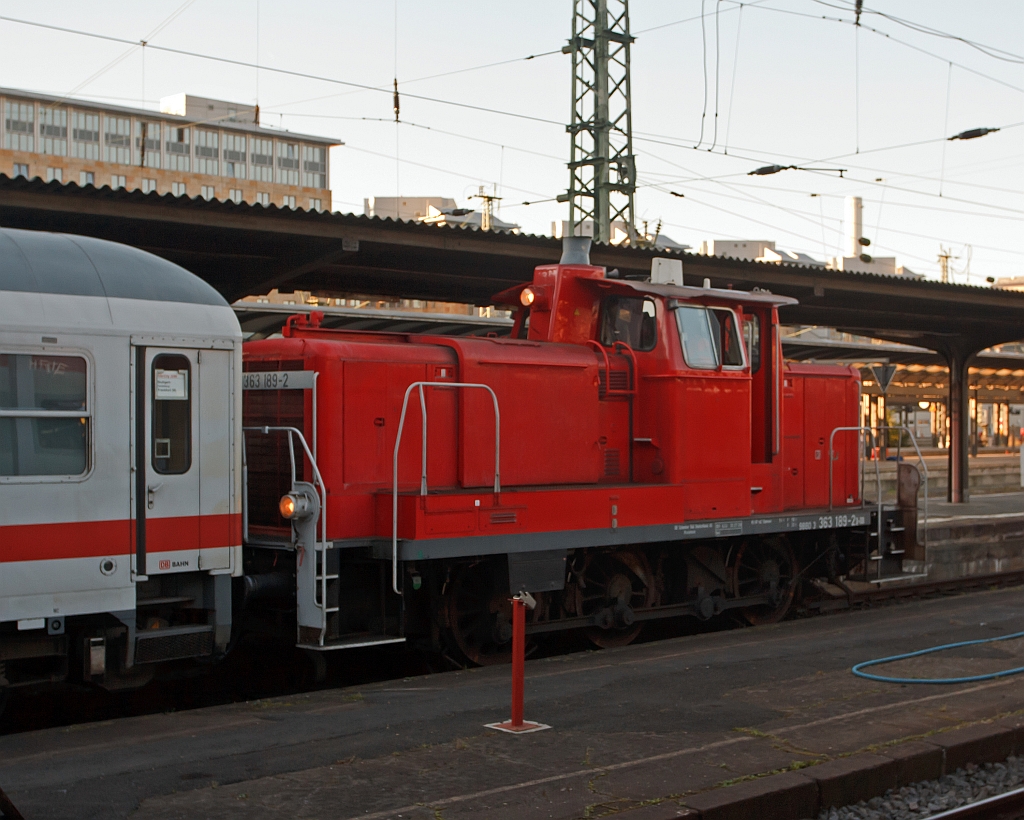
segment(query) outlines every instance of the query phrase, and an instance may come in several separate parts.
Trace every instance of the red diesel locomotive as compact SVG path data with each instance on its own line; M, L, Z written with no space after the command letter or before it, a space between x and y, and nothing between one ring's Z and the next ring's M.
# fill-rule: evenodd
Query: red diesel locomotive
M247 343L244 350L247 471L246 571L253 579L270 578L295 557L299 646L325 649L410 639L479 664L504 660L511 644L509 593L527 589L539 600L528 621L528 634L582 627L597 646L624 645L652 618L690 615L705 619L733 608L753 623L781 619L804 581L899 570L904 543L903 510L861 502L858 372L851 367L783 364L777 308L793 301L773 294L625 280L589 263L589 240L568 241L561 264L537 267L533 281L497 294L495 303L516 308L511 338L449 337L333 330L319 327L317 314L291 317L280 338Z

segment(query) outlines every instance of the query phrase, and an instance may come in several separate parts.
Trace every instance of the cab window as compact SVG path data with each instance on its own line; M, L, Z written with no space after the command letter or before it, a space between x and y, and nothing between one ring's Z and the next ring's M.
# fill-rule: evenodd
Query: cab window
M680 305L675 311L685 362L688 367L695 369L717 369L721 367L744 367L744 357L735 315L731 310L688 305Z
M607 296L602 303L600 328L600 342L607 347L611 347L617 342L623 342L635 350L643 352L653 350L657 343L655 306L653 300L640 297Z
M760 318L757 314L744 315L743 326L744 341L747 352L747 357L750 364L751 372L755 373L759 371L761 360L761 341Z

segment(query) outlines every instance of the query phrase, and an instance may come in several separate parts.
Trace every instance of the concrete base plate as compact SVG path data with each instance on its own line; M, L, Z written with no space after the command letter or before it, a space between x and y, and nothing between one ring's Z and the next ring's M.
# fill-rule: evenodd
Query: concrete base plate
M484 727L512 734L524 734L536 732L552 728L548 725L524 720L522 726L513 726L511 719L505 722L485 724Z

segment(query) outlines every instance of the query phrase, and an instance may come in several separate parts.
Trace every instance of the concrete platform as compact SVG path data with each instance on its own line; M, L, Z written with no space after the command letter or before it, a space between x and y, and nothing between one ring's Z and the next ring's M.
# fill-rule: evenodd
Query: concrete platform
M925 564L911 569L928 572L928 580L937 580L1020 570L1024 569L1024 491L993 494L973 494L969 502L961 504L930 500L928 514L928 549ZM919 540L924 524L922 507L919 511Z
M859 661L956 640L1007 634L1024 626L1024 589L1018 588L846 613L527 662L527 718L551 724L551 730L516 737L484 729L484 724L508 717L509 668L472 670L213 708L32 732L0 738L0 784L26 817L41 818L335 818L578 818L620 814L627 820L701 815L705 820L767 812L766 805L787 807L794 820L826 797L899 778L930 776L947 759L982 754L993 725L1008 738L996 752L1024 747L1024 731L1006 721L1024 713L1024 678L1012 678L955 686L901 686L866 681L850 675L849 666ZM1024 640L962 649L892 667L893 673L928 675L977 673L1022 665ZM874 772L851 782L848 770Z

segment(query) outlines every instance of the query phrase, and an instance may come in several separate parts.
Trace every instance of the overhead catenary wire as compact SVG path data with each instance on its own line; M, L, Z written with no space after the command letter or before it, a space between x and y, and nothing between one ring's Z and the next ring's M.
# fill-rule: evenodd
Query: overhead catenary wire
M423 95L407 93L403 96L412 99L519 119L565 128L564 122L542 117ZM391 93L391 89L279 67L261 66L261 71L370 91ZM139 41L60 26L17 18L0 14L0 21L8 22L102 40L138 46ZM165 46L158 46L146 43L148 48L166 53L246 68L256 68L255 64L248 61L197 52Z
M723 148L723 153L728 154L728 147L730 143L730 137L732 121L733 105L735 97L735 89L736 79L740 49L740 35L742 28L743 13L744 3L740 3L736 34L736 40L734 48L734 59L733 68L730 80L730 85L729 106L727 118L725 141Z

